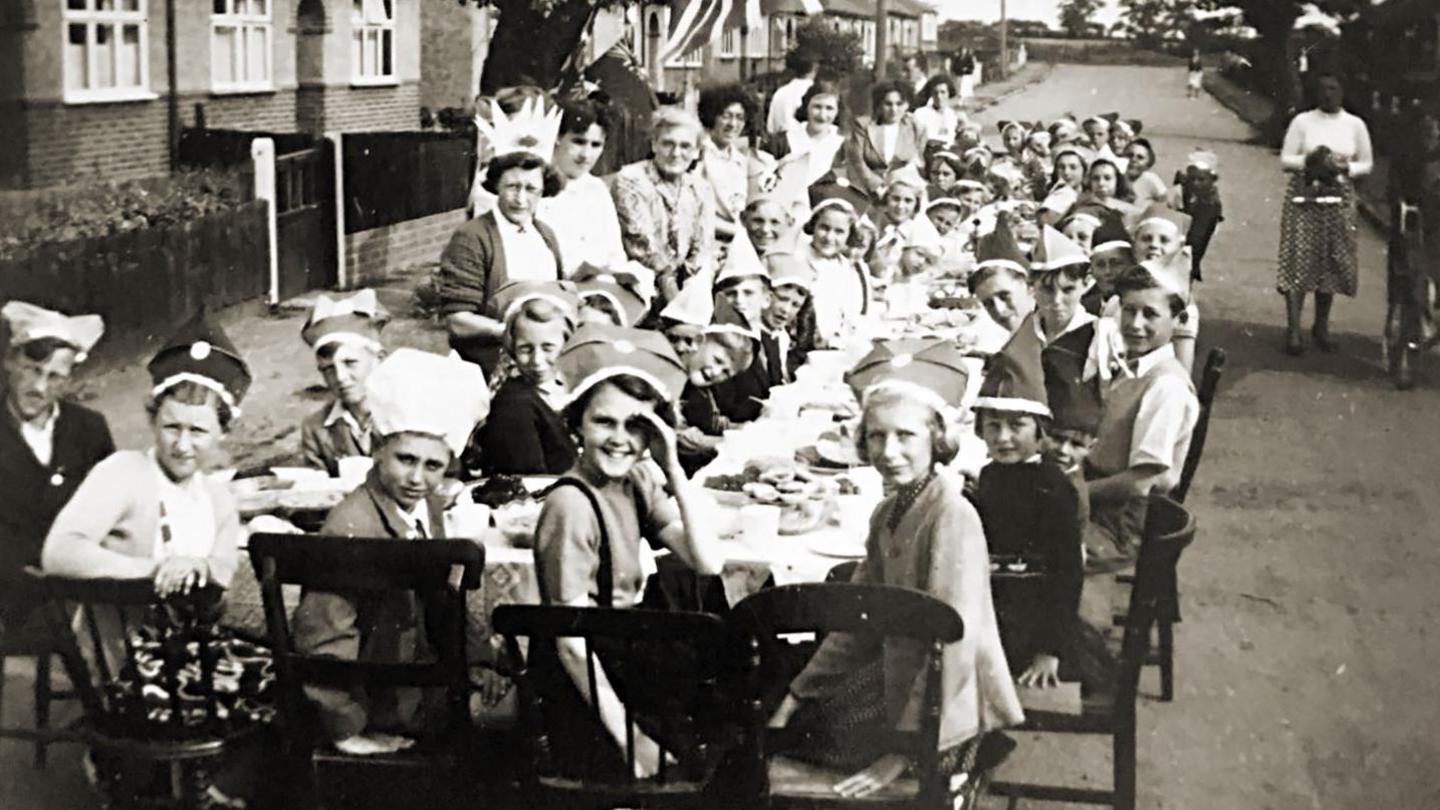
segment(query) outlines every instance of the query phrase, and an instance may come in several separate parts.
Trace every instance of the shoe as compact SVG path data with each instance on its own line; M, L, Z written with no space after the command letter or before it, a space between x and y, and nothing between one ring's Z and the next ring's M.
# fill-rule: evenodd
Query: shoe
M1334 353L1338 351L1338 345L1331 339L1327 330L1320 330L1312 329L1311 335L1315 346L1319 351L1327 353Z
M1300 356L1304 354L1305 348L1301 336L1295 332L1290 332L1287 336L1285 347L1285 352L1291 356Z

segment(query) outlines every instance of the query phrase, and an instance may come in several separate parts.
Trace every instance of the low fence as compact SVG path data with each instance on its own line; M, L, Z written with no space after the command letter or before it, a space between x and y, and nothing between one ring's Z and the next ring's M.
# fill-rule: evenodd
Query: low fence
M64 311L99 314L105 319L106 333L96 353L103 358L129 357L148 348L198 312L215 310L263 297L270 281L266 201L249 201L231 211L164 228L145 228L109 235L50 243L0 262L0 300L19 299Z
M345 233L352 234L466 207L476 162L474 133L456 132L377 132L379 133L344 133L342 157Z

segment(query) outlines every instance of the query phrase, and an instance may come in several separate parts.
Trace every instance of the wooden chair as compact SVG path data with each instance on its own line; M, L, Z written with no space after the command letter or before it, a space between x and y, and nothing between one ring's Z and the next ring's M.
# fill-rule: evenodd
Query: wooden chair
M1200 406L1200 412L1182 470L1180 481L1170 496L1180 503L1184 502L1202 457L1219 382L1228 358L1223 349L1215 347L1208 353L1197 395ZM1178 593L1178 575L1172 574L1157 618L1156 629L1156 645L1147 656L1146 665L1159 667L1161 686L1160 700L1169 702L1174 700L1174 625L1181 621L1180 604Z
M468 707L469 679L465 640L465 594L480 587L485 548L468 540L405 541L291 534L255 534L249 540L249 554L259 580L279 688L279 726L286 746L309 763L310 788L320 806L427 806L432 802L451 801L471 790L481 767L477 735L472 732ZM296 650L281 589L288 584L321 591L372 594L412 591L443 602L446 621L430 635L436 658L412 663L378 663L304 654ZM313 709L302 690L306 684L341 688L431 688L445 690L447 728L406 751L379 756L351 756L334 749L315 726Z
M883 747L908 756L918 763L917 775L902 778L876 794L847 802L836 795L832 787L850 774L800 764L783 756L784 751L805 743L803 733L793 729L770 729L763 684L754 683L749 710L749 729L755 754L768 779L767 803L771 806L815 807L848 804L870 807L950 809L949 775L940 771L941 656L945 645L960 641L964 633L963 622L954 608L926 594L913 590L890 586L832 583L792 585L762 590L746 598L734 608L730 620L751 643L751 673L775 669L769 662L787 658L785 641L779 637L785 634L847 632L883 638L906 638L925 643L930 649L926 680L926 702L917 731L891 731Z
M528 742L532 761L526 793L534 807L563 807L692 808L712 806L709 779L682 772L662 754L658 773L651 779L632 778L635 761L634 734L638 724L630 706L625 706L626 744L622 753L625 773L602 777L579 777L559 766L552 752L551 730L544 721L547 700L535 669L537 644L553 645L558 638L584 639L590 693L594 695L600 661L596 648L632 650L638 645L687 644L702 652L727 649L728 629L724 622L713 614L655 610L523 605L502 605L494 611L493 626L507 640L512 656L521 657L519 639L528 639L530 654L519 677L520 716L519 725ZM718 660L702 661L696 684L646 683L635 688L650 690L670 690L673 695L690 690L715 672ZM678 728L689 719L677 699L658 721L662 728ZM600 713L594 701L585 701L598 726Z
M1225 349L1214 347L1208 353L1197 392L1200 410L1178 483L1170 495L1179 502L1184 503L1201 459L1206 442L1213 403L1227 360Z
M49 744L65 741L73 736L63 729L52 728L50 722L52 701L75 699L73 691L56 689L53 682L52 659L60 658L60 646L50 633L42 611L36 610L23 625L0 628L0 712L3 712L6 661L12 658L33 658L35 672L32 696L34 724L32 728L6 727L0 721L0 739L28 740L33 743L33 768L44 769L47 764L47 752ZM0 583L0 587L34 587L28 580Z
M1152 630L1157 621L1169 581L1182 550L1194 539L1196 521L1182 505L1165 495L1151 495L1128 611L1124 618L1123 642L1115 685L1108 695L1087 696L1081 715L1073 715L1027 710L1023 731L1110 736L1112 740L1112 790L995 781L989 785L990 793L1010 797L1009 808L1015 810L1020 799L1110 805L1119 810L1134 810L1136 803L1137 720L1136 707L1140 672L1146 660Z
M219 652L210 622L174 620L173 614L208 610L197 605L219 603L219 592L209 588L187 597L158 601L151 580L63 579L31 572L48 599L44 611L68 677L83 708L83 720L75 731L77 738L91 748L104 788L114 807L203 807L206 782L191 777L244 742L264 732L266 726L223 710L215 679ZM148 679L137 676L137 636L150 633L147 656L159 666ZM155 769L169 770L161 795L141 795L155 789ZM198 661L198 673L186 672ZM82 647L81 634L86 637L88 652Z

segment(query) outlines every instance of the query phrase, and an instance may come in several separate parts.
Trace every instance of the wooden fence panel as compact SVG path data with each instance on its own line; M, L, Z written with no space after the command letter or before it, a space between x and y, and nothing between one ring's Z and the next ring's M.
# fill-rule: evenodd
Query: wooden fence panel
M106 333L96 352L100 357L121 358L146 350L200 310L213 311L262 297L268 289L269 277L266 202L256 200L229 212L166 228L139 229L113 235L46 244L29 253L0 262L0 300L20 299L68 312L101 314L106 321Z
M343 205L346 233L353 233L466 207L476 160L474 134L462 132L384 132L380 133L346 133L343 137Z

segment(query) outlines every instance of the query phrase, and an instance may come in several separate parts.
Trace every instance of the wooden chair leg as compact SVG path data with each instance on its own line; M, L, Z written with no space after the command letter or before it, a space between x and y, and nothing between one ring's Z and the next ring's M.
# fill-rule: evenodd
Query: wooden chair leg
M1113 772L1114 810L1135 810L1136 804L1137 761L1136 718L1132 711L1117 719L1118 726L1113 741L1112 764Z
M52 696L51 683L51 670L52 658L48 652L43 652L36 656L34 694L33 693L35 726L36 731L41 733L48 732L50 725L50 704ZM43 739L37 739L34 744L33 768L41 770L46 769L48 742Z
M1174 700L1174 651L1173 624L1167 620L1161 620L1158 624L1161 679L1161 701L1170 702Z

